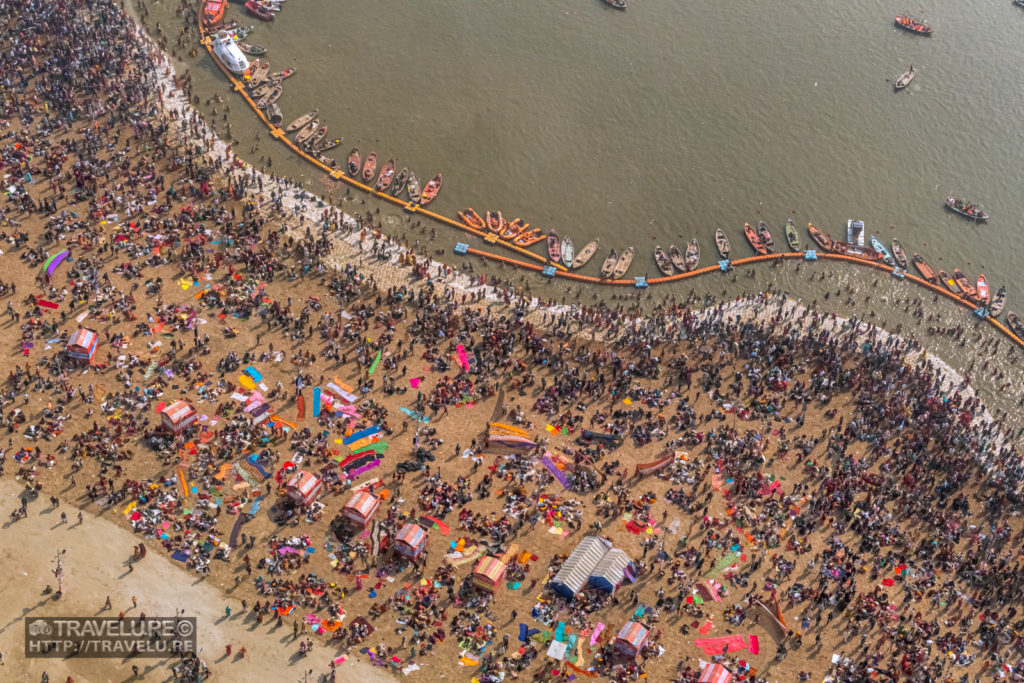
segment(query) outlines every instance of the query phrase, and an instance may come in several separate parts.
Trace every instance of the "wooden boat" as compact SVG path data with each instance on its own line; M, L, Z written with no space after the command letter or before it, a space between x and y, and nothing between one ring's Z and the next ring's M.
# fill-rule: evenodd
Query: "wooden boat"
M1005 286L1001 286L997 292L989 308L990 315L995 317L1001 314L1005 306L1007 294Z
M912 64L909 70L900 74L894 83L894 90L899 91L908 86L914 77L915 73L916 72Z
M575 257L575 250L570 236L566 235L562 240L561 247L561 255L562 263L568 267L571 265Z
M281 96L283 92L283 88L280 86L276 86L256 104L259 109L265 109L278 100Z
M274 19L274 13L259 3L254 0L250 0L244 3L244 5L250 14L264 21L270 21Z
M1011 312L1007 316L1008 323L1012 331L1020 338L1024 339L1024 325L1015 313Z
M662 247L659 245L655 247L654 256L658 269L666 276L670 276L674 274L674 267L672 262Z
M521 247L528 247L543 241L545 237L542 230L538 229L524 230L512 240L514 244Z
M322 141L326 138L327 130L327 126L321 126L318 130L306 143L306 149L315 150Z
M958 269L954 269L953 278L959 286L965 296L969 298L977 298L977 291L973 282L963 273Z
M280 108L276 103L272 103L267 109L267 117L270 123L275 126L279 126L283 119Z
M487 228L484 221L474 209L470 207L463 211L458 212L459 216L465 224L477 230L486 230ZM488 220L490 217L490 212L487 212Z
M358 148L354 147L349 154L347 162L347 171L350 176L354 177L358 175L361 165L361 157Z
M984 274L980 274L977 281L976 287L977 299L981 305L986 306L990 303L990 293L987 279Z
M897 239L893 239L891 243L892 245L892 250L894 258L897 264L905 270L909 267L909 265L905 250L902 244Z
M431 202L436 197L442 186L443 181L443 177L441 173L437 173L424 187L422 191L422 198L420 201L421 206L425 206Z
M699 263L700 257L700 249L698 241L694 238L689 241L687 250L685 256L685 263L686 271L692 271L696 269Z
M269 63L260 63L258 59L253 61L248 69L243 76L248 82L246 87L253 88L265 82L269 79L269 71L270 67Z
M728 238L723 230L719 228L715 233L715 241L716 247L722 259L729 260L731 253L731 245Z
M954 294L958 296L962 295L962 291L955 280L944 271L940 269L939 272L939 277L942 283Z
M675 268L682 272L686 272L685 258L678 248L673 244L671 244L668 251L671 260Z
M608 257L604 261L601 268L601 278L610 278L614 270L615 264L617 263L618 257L615 249L612 249Z
M797 231L791 219L787 219L785 226L785 232L787 243L793 252L797 252L801 251L800 246L800 239Z
M756 229L752 227L749 223L744 223L744 232L749 242L757 254L766 254L767 251L763 242Z
M420 184L415 172L410 172L409 178L407 186L407 190L410 200L415 203L418 203L422 195Z
M375 152L371 152L367 157L364 163L362 171L362 177L364 182L369 183L374 177L376 169L376 157Z
M596 253L599 247L599 238L588 242L576 256L571 265L566 267L570 267L573 269L578 269L585 265Z
M295 135L295 142L300 145L304 145L306 141L312 137L319 129L319 121L315 119L311 121Z
M887 265L894 266L896 261L886 247L873 235L870 236L870 241L872 248L882 256L882 259Z
M523 219L518 217L509 222L505 220L499 211L499 220L501 227L501 238L508 240L512 240L529 226Z
M343 138L334 138L322 142L316 146L315 151L318 153L322 153L331 149L339 145L343 140Z
M758 234L767 253L771 253L774 249L774 240L769 228L769 227L765 221L759 221L757 228Z
M813 224L809 222L808 225L808 230L814 242L823 250L827 252L833 251L835 242L828 234L822 231Z
M946 206L951 210L963 216L976 221L983 221L989 219L989 214L983 210L982 206L949 195L946 199Z
M548 258L551 262L556 263L560 262L561 250L561 244L557 232L551 229L547 238L547 248Z
M378 177L375 187L375 191L380 192L386 191L391 184L394 178L395 168L394 159L389 159L383 166Z
M931 36L933 29L922 22L912 18L898 15L895 19L895 25L904 30L921 35L927 36Z
M272 80L281 81L290 77L297 71L293 68L289 68L269 75L269 78Z
M264 54L267 52L267 48L259 45L242 42L238 42L237 44L239 48L244 54L252 56L259 56Z
M612 274L612 279L619 279L623 277L631 265L634 257L635 250L631 245L621 254L615 264Z
M272 91L278 84L272 81L268 81L254 86L250 83L250 97L258 99L264 97Z
M608 5L616 9L625 11L627 7L627 0L604 0Z
M299 117L286 126L285 131L289 133L300 129L305 126L318 115L318 109L314 109L309 112Z
M403 166L401 171L399 171L397 176L395 176L395 181L391 186L391 194L396 197L404 192L405 192L405 186L409 181L409 166ZM482 226L480 229L483 230Z
M882 254L870 247L865 247L847 242L833 242L833 252L854 258L871 262L882 261Z
M917 253L913 254L912 261L915 267L924 279L933 284L940 285L940 281L931 267L923 257Z

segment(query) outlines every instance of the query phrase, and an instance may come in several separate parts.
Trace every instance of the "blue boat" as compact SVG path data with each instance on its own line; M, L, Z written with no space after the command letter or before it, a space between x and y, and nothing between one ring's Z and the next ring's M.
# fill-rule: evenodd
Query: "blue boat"
M873 235L871 235L870 240L873 249L882 255L882 260L888 265L895 266L895 259L889 250Z

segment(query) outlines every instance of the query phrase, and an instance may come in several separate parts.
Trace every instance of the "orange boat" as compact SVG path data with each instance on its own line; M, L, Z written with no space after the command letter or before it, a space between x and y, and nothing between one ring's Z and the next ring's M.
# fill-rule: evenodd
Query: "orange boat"
M522 219L517 217L514 220L507 224L506 228L502 231L501 236L503 239L512 240L526 229L529 225Z
M208 0L203 7L203 21L206 26L214 26L220 23L223 18L228 0Z
M977 298L977 292L975 286L965 274L958 269L954 269L953 278L959 286L965 296L971 299Z
M487 227L482 219L473 208L468 208L464 211L462 211L458 214L465 224L477 230L484 231ZM490 216L489 211L487 216Z
M748 223L744 223L744 227L745 235L755 252L762 255L767 253L767 249L757 230Z
M522 247L529 247L547 238L545 236L540 229L533 229L531 230L524 230L513 239L513 244Z
M442 186L443 178L441 173L438 173L423 189L420 204L421 206L425 206L431 202L437 195Z
M931 36L933 29L922 22L910 17L900 16L896 16L895 21L896 26L910 32L926 36Z
M505 222L500 211L494 212L487 211L486 214L486 221L487 229L496 234L500 234L505 226Z
M376 169L376 157L375 152L372 152L365 160L362 174L364 182L370 182L374 177Z

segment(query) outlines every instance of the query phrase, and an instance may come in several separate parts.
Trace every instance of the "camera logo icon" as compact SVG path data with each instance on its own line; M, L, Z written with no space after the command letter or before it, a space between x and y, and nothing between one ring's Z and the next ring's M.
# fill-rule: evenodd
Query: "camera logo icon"
M53 630L51 625L46 620L39 619L30 623L28 627L28 633L32 636L47 636L52 634Z

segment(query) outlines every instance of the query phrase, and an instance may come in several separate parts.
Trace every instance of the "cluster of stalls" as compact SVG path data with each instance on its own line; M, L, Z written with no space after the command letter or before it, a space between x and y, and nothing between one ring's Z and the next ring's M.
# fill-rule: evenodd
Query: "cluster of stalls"
M635 568L632 561L624 551L612 547L611 542L599 536L588 536L583 538L564 563L549 585L558 595L571 600L588 585L612 594L627 577L631 582L636 578Z
M381 504L381 498L366 490L358 490L342 508L341 515L345 521L359 529L364 529L368 527ZM392 541L392 547L395 553L409 560L414 561L420 557L426 548L429 537L426 528L412 521L403 525Z

